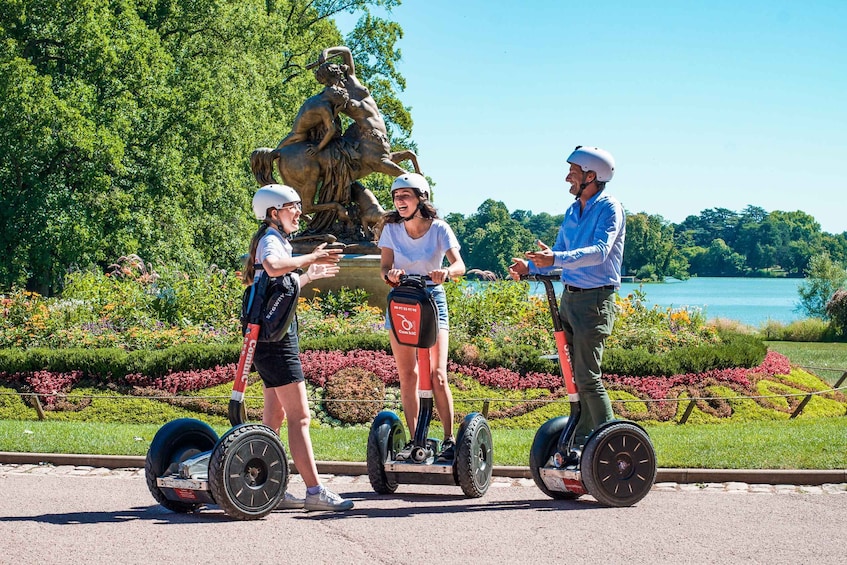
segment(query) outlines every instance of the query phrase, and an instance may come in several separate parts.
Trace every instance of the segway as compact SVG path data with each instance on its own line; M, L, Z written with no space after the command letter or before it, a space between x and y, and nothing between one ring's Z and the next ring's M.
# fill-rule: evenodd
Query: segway
M375 492L382 494L391 494L402 484L459 485L466 496L472 498L484 496L490 485L493 466L493 443L490 429L484 415L477 413L468 414L463 420L456 435L455 456L454 461L438 461L439 441L428 436L433 410L433 399L429 350L436 342L438 333L436 305L426 291L427 276L403 275L392 293L388 306L392 332L399 343L416 347L419 379L419 413L411 454L408 459L398 460L397 455L406 445L406 432L398 416L393 411L383 410L375 417L370 430L367 447L367 464L369 480Z
M533 280L543 282L553 323L560 368L565 383L570 405L570 416L557 417L547 421L537 430L532 444L529 461L530 471L536 485L546 494L555 499L576 499L585 494L589 494L602 504L615 507L624 507L636 504L650 491L655 480L657 469L655 450L645 430L633 422L618 420L607 422L595 429L586 441L583 452L574 442L574 436L581 414L578 390L574 379L568 347L562 324L558 314L558 304L552 281L560 279L559 275L536 275L523 276L523 280Z
M228 516L242 520L252 520L262 518L275 509L286 491L289 479L288 459L284 447L275 431L264 425L246 423L246 409L243 399L256 346L260 340L274 340L287 331L293 319L299 292L299 283L288 274L276 278L262 277L245 291L242 306L243 342L228 409L229 420L233 427L220 438L209 425L196 419L184 418L166 423L154 436L145 461L146 482L153 497L163 506L175 512L184 513L197 511L204 504L218 504Z

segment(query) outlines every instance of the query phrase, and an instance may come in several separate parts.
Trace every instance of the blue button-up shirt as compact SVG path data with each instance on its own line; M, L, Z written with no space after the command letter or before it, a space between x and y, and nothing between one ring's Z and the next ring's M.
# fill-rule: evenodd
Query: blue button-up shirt
M548 271L554 268L562 268L562 280L564 284L586 289L612 285L619 289L620 284L625 235L625 215L622 205L613 197L602 190L587 201L584 209L580 211L580 201L574 202L566 212L553 247L554 257L554 267L547 269L539 269L530 261L530 272Z

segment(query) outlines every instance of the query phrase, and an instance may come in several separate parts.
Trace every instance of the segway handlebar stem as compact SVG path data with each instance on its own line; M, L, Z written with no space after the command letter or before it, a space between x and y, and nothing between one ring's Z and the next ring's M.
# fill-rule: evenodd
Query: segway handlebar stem
M544 286L550 312L554 328L554 336L557 347L560 369L568 394L570 409L570 415L567 423L560 436L558 447L559 453L566 454L572 449L574 433L581 416L581 408L578 391L573 373L569 349L563 326L559 314L558 303L552 283L561 279L561 270L549 273L543 274L531 274L521 276L521 280L541 282Z

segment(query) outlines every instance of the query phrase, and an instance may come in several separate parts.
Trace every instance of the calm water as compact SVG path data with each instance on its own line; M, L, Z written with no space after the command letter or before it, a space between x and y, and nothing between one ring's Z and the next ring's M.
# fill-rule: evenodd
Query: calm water
M794 310L799 300L798 287L804 279L717 278L700 277L678 282L642 284L634 283L623 283L619 293L624 296L639 288L645 293L647 303L665 307L700 307L708 318L728 318L756 327L770 319L785 323L803 318ZM543 288L540 283L531 283L531 292L543 294ZM561 285L557 284L557 295L561 294Z

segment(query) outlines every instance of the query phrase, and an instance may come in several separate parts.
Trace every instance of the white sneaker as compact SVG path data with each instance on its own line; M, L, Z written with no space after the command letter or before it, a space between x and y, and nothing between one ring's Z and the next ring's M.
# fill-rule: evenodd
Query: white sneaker
M281 499L276 508L279 509L303 509L305 504L305 500L297 497L286 491L283 498Z
M352 509L354 505L353 501L344 499L337 494L321 486L321 491L316 494L309 494L307 491L304 506L307 511L340 511Z

